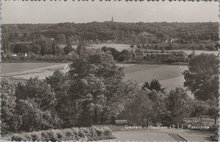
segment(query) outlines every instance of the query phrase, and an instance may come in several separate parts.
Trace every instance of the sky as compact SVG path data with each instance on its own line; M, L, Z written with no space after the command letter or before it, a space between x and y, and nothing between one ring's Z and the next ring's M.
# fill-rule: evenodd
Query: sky
M218 12L219 12L218 2L184 2L176 1L168 2L170 1L150 2L145 1L143 2L137 2L115 1L107 2L105 1L101 2L97 0L93 1L87 1L87 2L67 0L67 2L61 1L40 1L35 2L18 0L14 1L2 1L1 23L9 24L24 23L61 23L65 22L84 23L95 21L100 22L106 21L110 21L113 15L114 21L121 22L210 22L219 22Z

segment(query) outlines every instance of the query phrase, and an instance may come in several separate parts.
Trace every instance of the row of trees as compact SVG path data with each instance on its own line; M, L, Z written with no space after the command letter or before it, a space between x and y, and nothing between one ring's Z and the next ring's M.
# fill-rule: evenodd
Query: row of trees
M13 43L10 45L9 43L5 44L3 42L4 47L3 49L6 54L11 52L12 53L18 54L21 53L26 53L40 55L42 56L50 54L51 55L66 55L70 53L70 52L74 50L72 47L73 43L72 45L73 40L72 37L68 37L67 41L65 38L63 40L63 36L65 37L63 34L62 35L58 35L58 37L54 39L48 38L42 35L39 35L34 41L30 42L18 42Z
M116 48L107 47L103 46L102 51L106 52L110 52L115 60L119 62L125 62L130 63L128 62L145 63L166 63L170 64L175 63L187 63L188 61L188 57L184 52L178 51L166 52L163 50L153 51L149 51L144 49L140 49L130 50L125 49L120 52L115 49Z
M195 43L187 43L189 44L170 42L164 42L166 43L162 43L146 44L139 44L135 43L138 45L131 44L130 47L132 48L136 46L138 48L144 49L161 50L202 50L215 51L219 49L219 44L216 42L211 42Z

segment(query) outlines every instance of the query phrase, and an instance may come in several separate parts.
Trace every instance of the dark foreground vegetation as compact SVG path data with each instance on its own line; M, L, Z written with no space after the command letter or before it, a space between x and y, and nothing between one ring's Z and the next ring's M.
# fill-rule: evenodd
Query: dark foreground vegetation
M192 54L189 58L188 70L183 72L185 80L184 86L194 94L195 98L189 97L185 90L181 88L175 88L168 93L156 79L149 82L145 82L141 87L136 82L123 80L124 76L124 71L122 67L118 67L111 53L94 50L93 52L79 48L76 56L72 59L72 63L69 66L70 69L66 74L56 70L53 75L43 80L36 78L31 78L26 82L22 82L15 84L10 84L7 80L2 80L0 84L1 90L2 105L1 110L2 130L2 134L24 132L29 132L53 129L63 129L77 127L89 127L96 124L106 124L115 123L117 119L126 119L129 125L153 126L160 125L166 126L177 125L189 125L184 120L185 118L196 117L200 120L200 118L205 116L216 121L209 126L216 126L218 115L218 60L215 55L210 55L206 54L196 55ZM189 124L203 126L203 123Z

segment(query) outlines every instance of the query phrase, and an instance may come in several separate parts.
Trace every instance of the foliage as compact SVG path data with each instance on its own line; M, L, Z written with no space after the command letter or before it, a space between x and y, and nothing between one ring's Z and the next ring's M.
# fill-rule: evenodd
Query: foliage
M198 118L202 117L201 116L206 114L209 108L209 107L207 103L207 102L202 101L198 100L194 100L190 102L192 102L193 109L191 110L193 110L191 116L196 116Z
M109 128L105 127L91 127L89 128L73 128L58 130L60 129L55 129L44 131L33 132L20 134L15 134L11 136L11 140L14 141L51 141L53 142L58 141L77 140L87 140L91 141L107 139L112 139L115 137L112 135L112 131Z
M46 83L50 85L54 93L56 98L56 102L55 109L59 117L62 121L61 127L70 127L75 126L78 122L78 118L80 111L81 110L78 110L77 102L73 100L68 92L69 86L70 88L69 82L68 75L63 73L59 71L55 71L52 76L47 77L45 81L46 81Z
M214 23L210 22L206 23L139 23L102 22L103 23L95 22L88 23L83 23L79 24L73 23L45 24L3 24L2 27L3 55L11 55L11 53L33 53L41 56L50 55L63 55L63 47L65 47L65 54L70 53L71 47L73 45L81 44L82 41L87 44L111 43L122 43L131 44L132 49L136 45L140 49L167 50L177 50L181 49L198 50L217 50L219 46L218 41L218 23ZM184 58L171 54L172 57L164 57L168 59L160 61L165 63L174 62L177 58L179 62L186 62ZM116 58L117 54L117 51L110 48L112 54L115 59L119 58L119 61L123 61L127 59L127 57L124 53ZM154 54L149 57L146 57L147 62L152 60L147 58L157 59ZM7 58L3 58L5 61Z
M114 48L110 47L108 47L104 46L104 48L103 46L101 50L105 52L110 51L115 61L116 59L117 61L118 55L119 57L120 52Z
M15 95L17 98L18 99L24 99L24 100L28 99L32 100L36 103L38 104L39 108L43 109L44 110L48 109L53 108L56 100L55 94L52 91L50 86L43 81L38 79L39 78L31 78L25 83L21 83L21 82L17 84Z
M10 42L15 41L22 40L20 41L34 40L39 33L46 37L53 38L59 43L65 43L70 36L76 42L79 40L93 41L93 42L110 40L120 42L120 43L125 42L132 44L134 42L143 44L144 43L150 43L161 42L168 41L166 42L187 43L194 43L198 42L211 40L212 41L218 41L218 23L209 22L205 23L165 23L167 22L159 23L132 23L110 22L92 22L88 23L70 23L48 24L20 24L15 26L12 24L4 24L2 27L2 31L4 39L8 39Z
M153 106L151 101L148 96L147 92L143 90L139 90L136 94L132 101L127 105L126 109L127 117L130 123L134 125L148 126L151 118L152 116L153 110L152 106Z
M48 110L44 111L40 109L39 108L36 103L31 100L19 100L17 103L17 109L18 113L17 114L21 117L22 123L19 129L21 131L25 131L29 132L32 131L43 130L51 128L58 128L59 126L60 121L59 118Z
M215 55L203 54L199 54L201 55L196 55L191 57L189 62L188 69L189 70L185 70L183 74L185 79L184 86L188 88L194 95L196 99L203 100L207 100L209 99L214 100L218 98L218 66L219 62L216 56Z
M177 88L175 89L170 91L166 99L165 100L166 106L165 104L166 109L166 113L162 116L162 123L166 125L170 125L173 124L177 125L182 123L184 118L188 117L191 113L190 111L191 109L190 100L191 100L185 91L181 88Z
M127 60L131 59L132 55L128 50L124 49L124 51L123 49L119 55L118 54L117 60L120 61L129 61Z
M142 89L145 89L146 88L150 90L154 90L162 92L164 92L164 89L166 88L162 88L162 87L159 81L155 79L151 80L150 84L149 82L145 82L142 86Z
M18 130L20 126L21 122L20 118L18 116L14 115L16 111L16 97L13 92L14 91L12 85L6 80L2 80L0 83L0 87L1 87L0 91L1 97L1 118L2 126L1 124L2 132L3 134L7 133L11 131L15 131L14 132Z
M114 60L110 53L106 52L105 53L97 52L98 53L86 54L82 54L75 60L71 63L70 68L69 74L71 78L69 93L71 94L73 98L79 102L81 107L82 107L83 111L81 115L81 124L87 125L91 125L93 123L98 123L98 120L102 119L104 122L104 117L109 115L106 110L116 110L121 107L116 103L122 104L123 99L119 98L126 94L114 94L110 91L117 91L122 83L122 78L123 80L124 73L122 69L116 65ZM113 107L109 102L114 98L115 101L114 95L117 95L118 99ZM111 114L113 111L108 112ZM98 118L101 114L101 118ZM91 116L94 119L90 119ZM119 112L114 112L117 113Z
M28 49L25 44L16 44L13 49L13 52L17 54L20 53L27 53L28 51Z

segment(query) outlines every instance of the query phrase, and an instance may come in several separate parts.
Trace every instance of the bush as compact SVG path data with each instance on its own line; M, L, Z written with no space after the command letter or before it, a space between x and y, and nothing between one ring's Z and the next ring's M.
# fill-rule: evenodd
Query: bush
M115 137L112 135L112 131L109 128L105 127L92 127L88 128L75 128L59 130L51 130L43 131L33 132L22 134L14 134L11 138L12 141L53 141L51 142L58 141L77 140L85 139L90 141L93 140L114 139L113 138Z
M26 141L27 140L24 136L20 135L16 135L16 134L12 136L11 139L13 141Z
M76 139L76 137L74 133L69 129L66 129L66 131L65 129L63 133L66 135L64 136L73 140L74 139Z
M40 137L39 133L32 133L31 136L31 141L40 141L41 139L41 135ZM28 135L25 136L30 137Z

